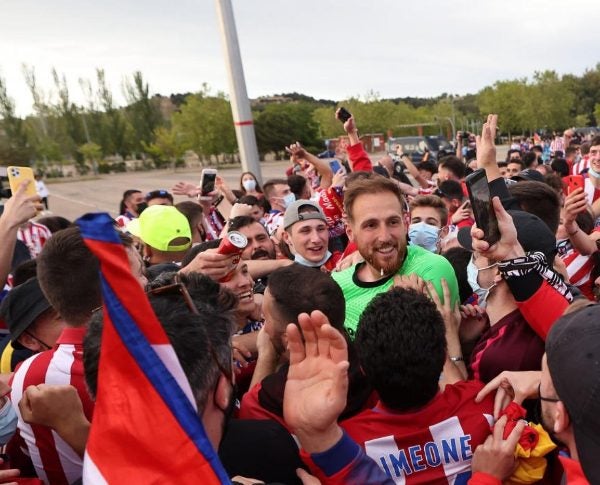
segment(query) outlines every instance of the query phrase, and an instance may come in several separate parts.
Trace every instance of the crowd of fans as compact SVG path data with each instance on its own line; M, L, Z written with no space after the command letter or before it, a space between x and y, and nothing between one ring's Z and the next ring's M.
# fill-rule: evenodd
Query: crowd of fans
M261 183L251 172L242 173L235 189L217 176L215 191L200 198L201 187L183 180L169 190L125 191L114 226L129 263L132 285L142 287L187 377L205 431L232 483L313 484L497 484L501 483L600 484L600 259L600 135L583 141L571 129L551 139L515 140L505 160L497 160L495 143L497 116L489 115L480 135L458 134L455 153L416 164L400 150L373 163L361 144L353 116L344 122L348 148L326 152L340 163L313 155L296 142L286 148L292 162L284 175ZM25 196L25 184L6 203L0 219L0 282L3 286L0 319L7 329L0 345L0 437L6 469L0 471L0 482L80 484L102 367L103 297L99 261L88 247L77 224L55 215L39 216L43 199ZM464 179L475 170L485 171L501 237L492 245L476 223ZM222 250L223 241L246 240L238 252ZM177 454L167 443L156 443L156 454ZM164 482L180 483L176 474L166 469ZM220 208L222 199L233 205L229 213ZM175 205L173 195L189 199ZM141 478L148 463L138 465Z

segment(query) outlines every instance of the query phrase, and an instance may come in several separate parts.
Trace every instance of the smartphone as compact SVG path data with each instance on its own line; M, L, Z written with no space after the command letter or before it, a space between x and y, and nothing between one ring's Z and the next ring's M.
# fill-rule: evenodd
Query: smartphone
M500 235L497 218L492 204L490 191L487 178L484 169L478 169L467 177L465 181L467 187L472 208L477 227L483 230L484 234L484 240L491 245L495 243L500 239Z
M344 107L340 107L337 113L337 118L343 123L344 123L352 116L350 112L345 109Z
M217 173L217 169L203 169L201 174L201 178L200 182L201 190L200 197L205 197L209 194L215 190L215 184Z
M563 182L563 192L565 196L567 196L574 191L579 188L584 188L584 177L581 175L570 175L562 178Z
M329 162L330 167L334 175L340 170L342 169L342 166L338 160L334 159Z
M23 181L30 180L30 182L27 188L26 193L26 197L38 195L37 194L35 182L33 171L30 167L10 166L6 168L10 187L13 195L14 195Z

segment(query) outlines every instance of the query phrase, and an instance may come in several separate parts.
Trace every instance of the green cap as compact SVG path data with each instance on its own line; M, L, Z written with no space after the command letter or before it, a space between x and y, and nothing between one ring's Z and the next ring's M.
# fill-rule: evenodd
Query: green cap
M133 235L140 238L143 242L151 247L161 251L170 252L182 251L188 249L191 244L191 229L187 218L173 206L155 205L147 208L143 211L139 218L132 220L127 224L126 229ZM188 240L183 244L173 244L174 240L184 238Z

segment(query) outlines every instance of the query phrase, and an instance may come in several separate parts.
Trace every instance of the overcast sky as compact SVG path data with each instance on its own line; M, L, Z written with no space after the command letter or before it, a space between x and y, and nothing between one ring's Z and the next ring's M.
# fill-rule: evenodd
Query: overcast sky
M234 9L249 97L297 91L314 97L339 100L373 90L384 97L433 96L446 92L458 94L473 93L497 80L529 77L537 70L554 69L561 73L580 74L600 61L599 37L600 7L599 0L452 0L376 0L372 1L346 0L233 0ZM117 102L122 103L121 85L123 77L141 69L153 93L167 94L198 91L205 81L215 90L228 90L228 86L214 0L3 0L0 4L0 71L20 114L31 112L32 100L25 85L21 65L35 66L40 85L49 90L52 86L50 71L52 67L66 75L74 101L82 102L78 78L95 78L95 67L103 67Z

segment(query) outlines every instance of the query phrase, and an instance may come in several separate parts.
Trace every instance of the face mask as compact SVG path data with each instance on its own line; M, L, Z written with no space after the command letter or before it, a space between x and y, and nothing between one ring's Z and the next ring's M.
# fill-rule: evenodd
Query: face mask
M294 193L290 193L285 196L281 198L282 200L283 206L286 210L296 199Z
M487 299L491 290L497 285L494 282L490 287L486 289L481 287L478 282L478 273L483 270L494 267L498 264L496 263L492 265L481 268L477 268L472 257L467 266L467 279L469 284L478 298L478 304L481 308L485 308Z
M312 262L308 260L299 254L296 254L294 260L295 262L304 266L313 267L319 267L326 263L329 258L330 258L332 253L328 250L324 258L319 262Z
M600 173L596 172L594 169L590 167L588 170L588 174L597 179L600 179Z
M138 214L138 217L148 206L149 205L145 202L142 202L136 205L136 210Z
M408 234L410 239L410 244L419 246L429 251L433 252L437 252L437 242L440 229L441 228L422 222L421 222L410 225Z
M243 181L242 184L245 190L248 192L254 191L256 187L256 181L252 179L247 179Z

